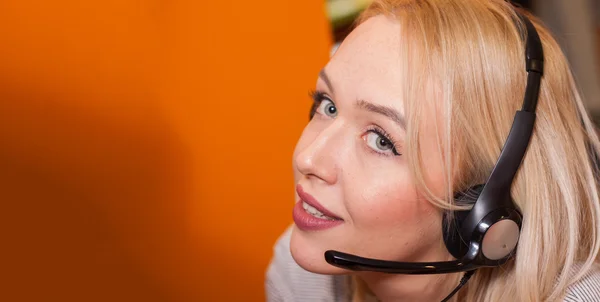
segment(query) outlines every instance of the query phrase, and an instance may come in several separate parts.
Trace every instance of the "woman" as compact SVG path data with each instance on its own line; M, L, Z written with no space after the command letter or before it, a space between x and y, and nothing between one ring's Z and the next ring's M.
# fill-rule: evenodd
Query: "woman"
M279 239L267 276L267 294L270 301L437 301L448 299L457 301L600 301L600 271L597 258L600 245L600 206L593 155L600 145L576 88L567 63L556 42L545 28L532 19L542 44L545 62L533 130L524 158L510 188L510 196L522 218L517 246L502 265L465 270L471 273L425 274L392 274L373 271L356 271L327 263L323 253L333 250L375 259L409 262L430 262L454 260L456 252L446 248L443 234L452 228L444 225L459 216L456 211L471 207L457 201L458 194L475 185L485 183L497 162L526 89L525 50L526 23L508 2L497 0L399 0L377 1L367 9L357 27L346 39L320 74L313 97L314 111L295 149L293 163L296 186L295 224ZM457 285L464 283L472 275L471 280L454 295Z

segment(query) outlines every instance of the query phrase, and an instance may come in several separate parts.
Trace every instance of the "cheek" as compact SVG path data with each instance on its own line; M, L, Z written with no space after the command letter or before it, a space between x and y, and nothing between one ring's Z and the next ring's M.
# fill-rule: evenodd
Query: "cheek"
M414 259L424 252L438 246L441 241L441 215L438 209L425 199L416 189L408 177L399 177L395 178L385 177L369 177L373 179L395 179L395 181L380 183L371 183L359 186L361 191L349 193L350 197L346 199L348 214L351 219L353 232L356 237L361 239L358 245L354 247L363 254L388 259L402 259L407 260Z
M360 192L347 199L348 203L347 207L352 221L357 229L392 228L402 225L410 225L424 216L431 208L427 206L429 203L425 201L421 201L414 187L410 184L399 182L392 183L379 183L369 186L364 186Z

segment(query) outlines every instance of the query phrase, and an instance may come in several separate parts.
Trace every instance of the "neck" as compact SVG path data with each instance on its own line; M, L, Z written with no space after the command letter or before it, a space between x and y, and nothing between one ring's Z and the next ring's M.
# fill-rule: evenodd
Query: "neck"
M383 302L426 301L437 302L442 301L457 285L463 273L451 274L427 275L400 275L369 272L363 272L358 275L378 299Z

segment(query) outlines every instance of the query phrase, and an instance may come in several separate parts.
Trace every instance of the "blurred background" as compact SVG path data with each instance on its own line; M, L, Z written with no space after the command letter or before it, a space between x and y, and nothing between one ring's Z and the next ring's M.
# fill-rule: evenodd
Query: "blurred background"
M295 143L306 123L311 102L307 94L333 50L349 31L354 19L370 0L293 1L271 0L255 1L129 0L79 1L2 0L0 8L0 301L264 301L264 274L277 238L292 221L293 189L291 158ZM540 16L555 32L568 55L591 112L597 117L600 110L597 67L598 41L597 4L590 0L548 0L523 4Z

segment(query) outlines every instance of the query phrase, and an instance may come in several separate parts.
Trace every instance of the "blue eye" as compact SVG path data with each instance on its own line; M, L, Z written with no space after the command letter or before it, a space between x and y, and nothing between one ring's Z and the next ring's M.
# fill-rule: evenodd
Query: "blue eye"
M393 141L385 134L378 130L372 129L365 134L363 138L369 148L378 153L384 155L395 156L402 155L396 151L396 147Z
M314 91L309 94L313 100L313 105L310 114L311 120L315 113L316 113L333 118L337 117L337 108L333 102L324 92L318 91Z
M326 99L322 100L317 109L317 113L325 115L334 118L337 116L337 109L335 105L331 100L324 98Z

